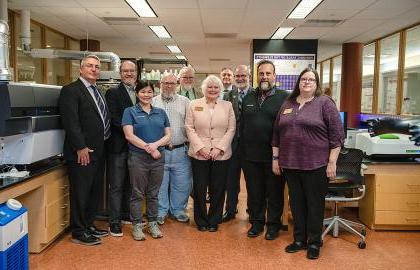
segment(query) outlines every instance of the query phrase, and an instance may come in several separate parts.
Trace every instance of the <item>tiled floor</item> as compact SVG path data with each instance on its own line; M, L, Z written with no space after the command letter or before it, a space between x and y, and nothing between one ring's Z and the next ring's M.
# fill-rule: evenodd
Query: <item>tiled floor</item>
M191 269L232 269L239 270L250 269L254 270L265 269L353 269L357 270L374 269L420 269L420 232L410 231L383 232L367 231L367 248L362 250L357 247L358 240L347 233L342 233L337 239L329 236L325 239L320 258L314 261L306 259L305 252L290 254L284 252L285 246L292 241L291 229L287 232L282 231L279 238L273 241L266 241L263 236L252 239L247 238L246 233L248 228L247 215L245 211L245 205L246 195L241 192L239 213L236 219L219 227L219 231L214 233L206 232L199 232L192 223L188 225L169 220L161 227L165 237L156 240L148 236L146 241L137 242L132 239L130 233L131 225L124 225L124 238L106 237L101 245L89 247L73 244L70 240L70 235L66 234L41 254L30 255L30 270L67 269L174 269L178 270ZM106 223L98 223L99 227L105 227Z

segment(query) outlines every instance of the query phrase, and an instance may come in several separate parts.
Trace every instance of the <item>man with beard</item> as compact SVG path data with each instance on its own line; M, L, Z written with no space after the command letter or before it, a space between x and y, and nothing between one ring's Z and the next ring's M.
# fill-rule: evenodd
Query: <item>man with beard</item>
M186 97L190 100L198 99L203 97L203 93L199 90L194 89L194 83L195 73L194 69L190 66L186 66L181 69L178 75L179 82L180 84L179 88L177 92L181 95Z
M277 176L272 172L272 162L277 161L278 157L272 156L271 140L273 131L273 125L280 107L286 99L288 95L286 91L276 89L275 84L276 77L274 64L270 61L264 60L257 65L257 75L258 87L255 92L250 92L244 99L242 105L241 134L241 145L244 160L243 167L247 188L248 198L249 220L252 226L248 231L248 237L258 237L264 230L264 224L268 227L264 238L268 240L273 240L278 237L281 226L281 218L283 207L283 198L285 181L283 177Z
M235 86L233 84L233 71L229 68L225 67L221 69L220 77L222 81L224 89L222 89L219 99L223 99L225 94L234 89L235 89Z
M121 220L129 220L129 200L131 191L129 177L127 162L128 158L128 146L121 124L122 118L125 108L133 106L136 102L136 96L135 89L137 77L137 67L135 63L131 61L123 61L120 67L121 82L117 87L109 89L106 94L106 99L109 107L111 119L111 128L112 134L108 146L108 169L109 191L109 228L111 236L119 237L123 236L121 225Z
M180 222L187 223L189 220L186 210L187 203L191 187L192 174L190 160L188 156L188 149L186 132L185 127L185 119L186 113L189 107L189 99L183 96L176 94L176 84L177 80L176 76L172 74L168 74L161 77L161 94L153 98L153 106L161 108L167 113L170 123L172 136L170 144L166 146L164 151L165 161L163 178L158 197L158 214L157 221L159 225L163 225L165 221L166 216L170 213L174 219Z
M236 119L236 132L232 142L232 155L228 172L228 176L226 190L226 201L225 212L222 219L223 222L227 222L235 218L237 212L238 196L240 189L240 179L242 164L242 155L243 157L242 149L240 145L240 132L239 134L242 108L242 103L246 95L254 90L249 85L249 77L250 73L249 68L245 65L236 66L234 78L236 87L224 95L224 100L230 101L233 107Z

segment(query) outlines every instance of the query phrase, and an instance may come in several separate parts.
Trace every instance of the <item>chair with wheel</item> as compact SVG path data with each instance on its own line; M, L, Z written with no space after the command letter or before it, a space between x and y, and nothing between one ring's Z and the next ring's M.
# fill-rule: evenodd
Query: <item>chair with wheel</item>
M363 250L366 246L366 227L362 224L342 218L338 214L338 203L343 202L349 202L361 200L365 194L364 178L362 172L362 168L363 152L358 149L347 149L343 148L340 153L337 162L337 175L335 179L329 182L327 195L325 199L327 201L334 202L334 216L329 218L324 219L324 225L326 228L321 236L323 240L327 234L331 232L333 237L338 237L339 229L343 229L361 238L357 246Z

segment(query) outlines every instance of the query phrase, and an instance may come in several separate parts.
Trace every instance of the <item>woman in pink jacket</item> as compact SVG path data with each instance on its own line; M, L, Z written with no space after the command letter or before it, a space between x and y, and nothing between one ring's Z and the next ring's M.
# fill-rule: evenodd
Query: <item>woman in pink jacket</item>
M190 143L189 150L189 155L192 161L194 200L194 217L198 230L214 232L218 230L218 224L221 223L224 201L228 166L232 151L231 146L231 142L235 133L235 128L236 122L233 109L230 102L218 99L223 85L220 79L213 75L209 75L202 83L203 98L193 100L187 113L185 123L187 135ZM206 196L207 188L209 188L210 200L210 206L208 212L206 205Z

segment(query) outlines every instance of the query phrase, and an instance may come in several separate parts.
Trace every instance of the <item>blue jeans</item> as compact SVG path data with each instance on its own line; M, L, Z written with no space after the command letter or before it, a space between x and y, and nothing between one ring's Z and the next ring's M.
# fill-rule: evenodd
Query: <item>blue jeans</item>
M188 199L190 194L192 177L192 172L190 159L187 153L189 148L185 146L178 148L172 150L172 151L164 149L165 157L164 174L162 183L159 191L158 200L159 204L158 211L158 216L163 217L167 215L169 211L172 215L177 216L184 214L187 206Z

